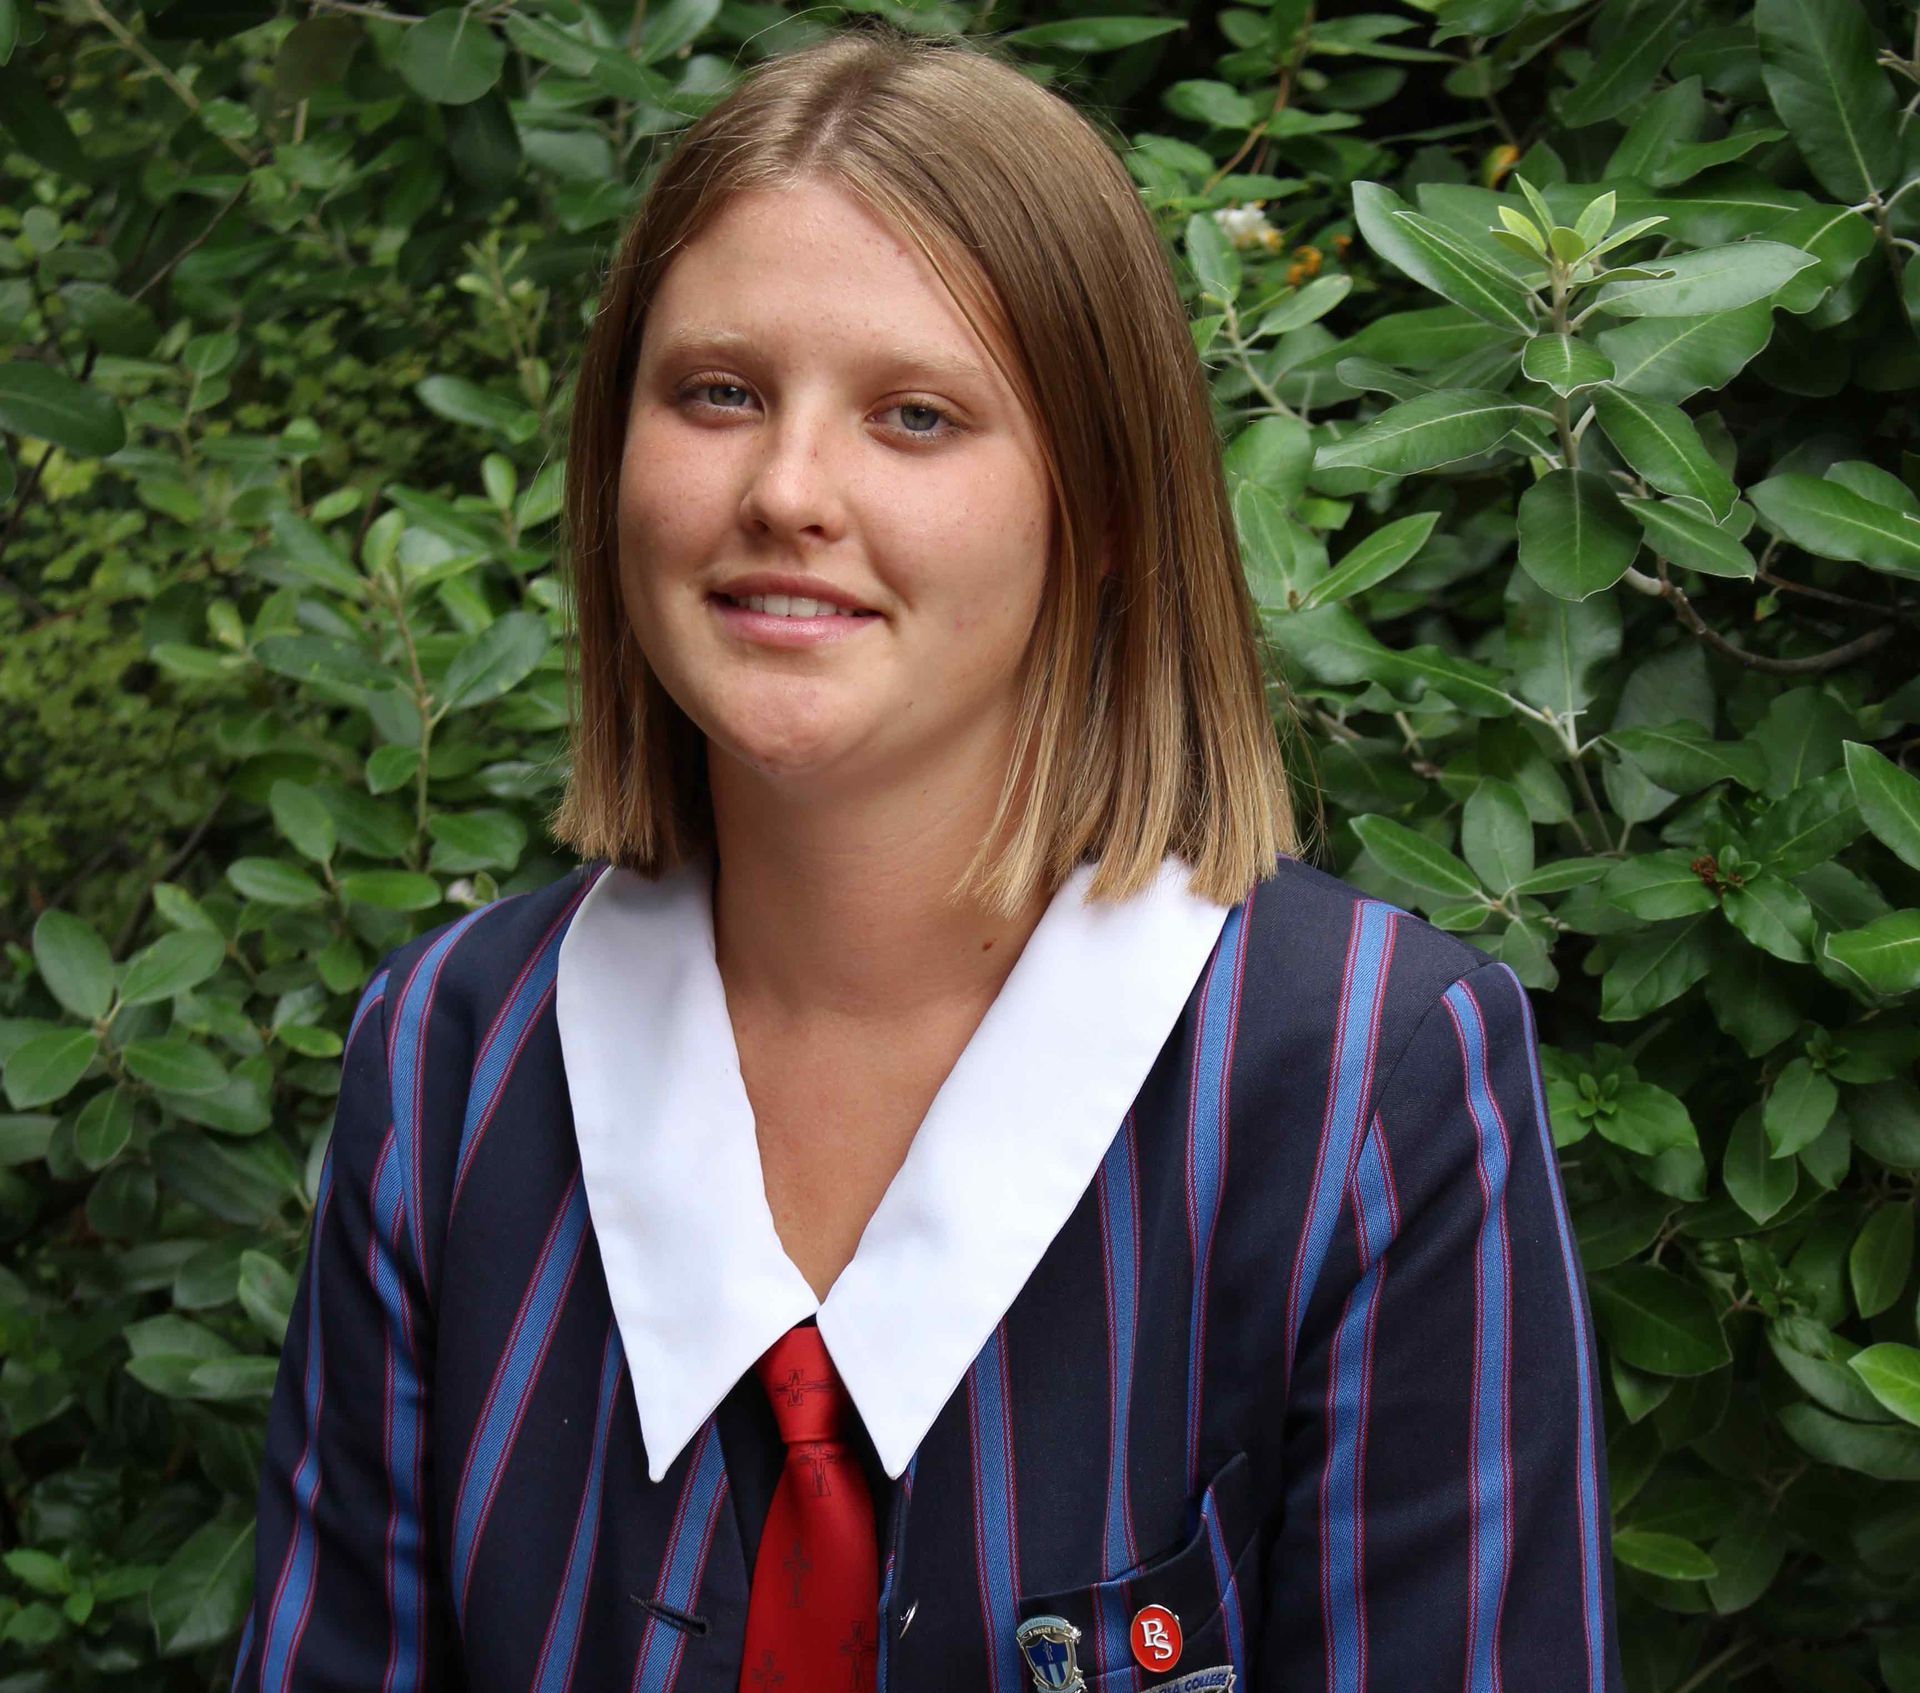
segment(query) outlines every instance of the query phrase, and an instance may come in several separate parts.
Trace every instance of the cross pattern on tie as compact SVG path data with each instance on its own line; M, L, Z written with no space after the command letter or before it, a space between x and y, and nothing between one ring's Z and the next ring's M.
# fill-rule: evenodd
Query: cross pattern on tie
M803 1324L786 1331L755 1364L787 1451L760 1539L750 1592L739 1693L760 1693L774 1687L873 1693L877 1655L878 1561L876 1522L870 1488L849 1437L854 1408L815 1326Z

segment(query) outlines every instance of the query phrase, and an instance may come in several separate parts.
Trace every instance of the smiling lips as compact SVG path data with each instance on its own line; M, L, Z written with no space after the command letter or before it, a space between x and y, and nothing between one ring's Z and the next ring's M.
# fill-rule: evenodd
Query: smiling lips
M720 595L732 604L769 615L796 618L843 616L854 617L876 615L863 609L795 595L769 593L740 596L725 594Z
M762 647L787 648L810 647L844 641L885 622L878 613L796 595L768 594L737 597L717 592L708 598L726 634Z

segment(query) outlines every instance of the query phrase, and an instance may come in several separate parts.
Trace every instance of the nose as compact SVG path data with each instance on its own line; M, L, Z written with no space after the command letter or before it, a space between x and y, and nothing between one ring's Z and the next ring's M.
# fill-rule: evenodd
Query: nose
M743 517L780 536L811 532L830 539L844 528L841 424L824 402L791 406L761 429L742 501Z

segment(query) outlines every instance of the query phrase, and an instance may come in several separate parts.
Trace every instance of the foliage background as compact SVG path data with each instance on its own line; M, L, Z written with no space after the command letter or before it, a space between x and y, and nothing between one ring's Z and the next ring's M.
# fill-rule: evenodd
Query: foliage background
M1621 1634L1634 1693L1920 1690L1920 1378L1913 1243L1920 1150L1920 782L1914 780L1920 493L1911 397L1920 379L1920 21L1896 0L1449 0L1175 10L1136 0L789 8L740 0L546 0L465 6L0 0L0 1017L0 1691L222 1687L247 1592L262 1417L307 1230L347 1016L373 962L400 939L565 869L540 827L560 782L565 706L553 557L566 393L601 260L663 143L750 63L866 11L913 31L985 33L1110 124L1177 261L1212 378L1246 558L1284 684L1308 719L1329 826L1320 862L1506 959L1537 994L1560 1153L1602 1336Z

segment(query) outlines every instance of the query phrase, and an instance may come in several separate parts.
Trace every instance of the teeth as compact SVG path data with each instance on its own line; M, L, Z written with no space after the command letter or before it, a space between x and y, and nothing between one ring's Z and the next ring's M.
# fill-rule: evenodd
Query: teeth
M857 613L830 603L801 597L774 594L741 597L728 595L731 603L778 616L801 618L818 616L853 615Z

